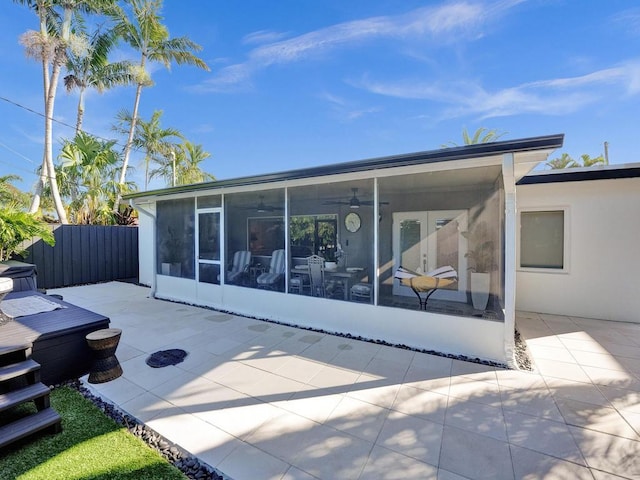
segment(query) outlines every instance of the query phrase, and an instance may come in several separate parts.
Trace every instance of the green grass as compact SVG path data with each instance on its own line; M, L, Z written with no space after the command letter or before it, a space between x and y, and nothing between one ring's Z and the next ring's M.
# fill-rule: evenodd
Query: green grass
M128 433L126 429L118 425L78 392L68 387L61 387L52 391L51 404L62 417L62 432L54 435L39 434L4 448L0 452L0 480L41 480L122 480L126 479L145 480L169 480L186 478L179 470L170 464L158 453L146 445L143 441Z

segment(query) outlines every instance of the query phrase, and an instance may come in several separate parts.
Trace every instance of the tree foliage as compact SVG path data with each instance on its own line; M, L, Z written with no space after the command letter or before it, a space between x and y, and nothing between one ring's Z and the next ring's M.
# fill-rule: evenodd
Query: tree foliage
M508 132L501 132L494 129L490 130L483 127L478 128L471 137L466 127L465 126L462 133L463 145L481 144L495 142ZM442 148L456 147L461 146L454 142L450 142L442 145Z
M568 153L562 153L560 157L557 157L551 160L547 161L545 165L551 169L561 169L583 167L589 167L597 165L607 165L608 163L602 155L596 157L592 157L587 154L582 154L579 161L574 160Z

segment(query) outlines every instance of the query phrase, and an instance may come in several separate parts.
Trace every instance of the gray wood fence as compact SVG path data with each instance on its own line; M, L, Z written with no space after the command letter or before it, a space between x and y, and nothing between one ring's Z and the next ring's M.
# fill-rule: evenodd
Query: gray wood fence
M116 280L138 280L138 227L124 226L68 225L52 226L56 244L52 247L40 240L33 241L28 247L25 262L35 264L37 268L37 288L55 288Z

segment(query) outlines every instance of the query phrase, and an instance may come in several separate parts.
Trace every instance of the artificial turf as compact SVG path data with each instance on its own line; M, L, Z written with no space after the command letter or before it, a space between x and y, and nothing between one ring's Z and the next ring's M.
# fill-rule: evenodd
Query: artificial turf
M58 387L51 392L51 405L62 416L62 432L54 435L37 434L0 450L0 480L122 480L126 479L145 480L159 480L186 479L185 475L142 441L117 424L77 391L68 387ZM3 414L5 423L8 416L24 414L26 410L24 406L20 410Z

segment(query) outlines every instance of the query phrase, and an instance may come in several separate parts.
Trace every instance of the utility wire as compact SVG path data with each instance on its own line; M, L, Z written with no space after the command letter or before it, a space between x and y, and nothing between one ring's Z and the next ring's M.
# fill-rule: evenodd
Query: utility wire
M32 109L0 95L0 99L19 108L23 109L27 111L43 118L47 118L45 114ZM52 117L51 116L50 120L61 125L75 130L76 127ZM83 129L82 131L91 135L97 138L108 142L113 141L113 139L107 138L94 134ZM132 146L132 150L137 152L143 149L140 148L136 148ZM127 146L116 141L116 145L118 145L124 148Z

